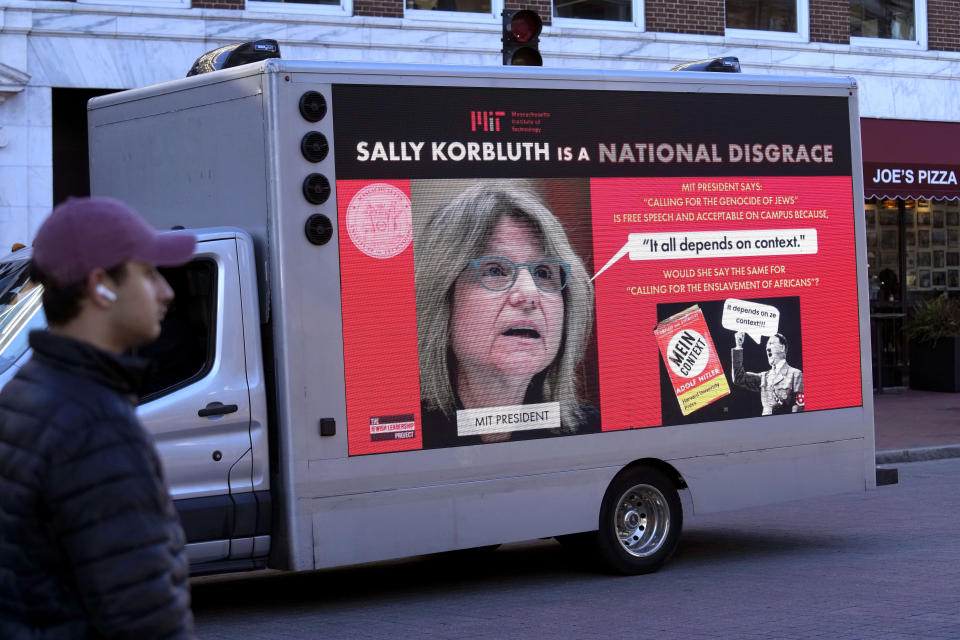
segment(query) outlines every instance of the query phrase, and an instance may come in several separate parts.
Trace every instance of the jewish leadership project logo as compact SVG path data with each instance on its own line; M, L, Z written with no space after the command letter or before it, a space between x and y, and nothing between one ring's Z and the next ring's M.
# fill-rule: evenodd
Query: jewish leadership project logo
M380 416L370 417L369 421L370 437L370 441L397 440L411 439L415 437L415 421L414 416L411 412L410 414L401 414L386 416Z

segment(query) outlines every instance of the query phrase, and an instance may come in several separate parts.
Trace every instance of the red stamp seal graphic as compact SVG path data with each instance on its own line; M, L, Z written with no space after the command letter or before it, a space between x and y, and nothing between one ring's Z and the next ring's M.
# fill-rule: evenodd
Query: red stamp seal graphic
M796 395L796 404L801 407L805 405L805 394L801 392Z
M384 259L391 258L403 252L412 241L412 211L410 199L399 189L386 183L374 183L364 187L353 197L348 206L346 214L346 225L349 236L355 246L365 254L373 258Z

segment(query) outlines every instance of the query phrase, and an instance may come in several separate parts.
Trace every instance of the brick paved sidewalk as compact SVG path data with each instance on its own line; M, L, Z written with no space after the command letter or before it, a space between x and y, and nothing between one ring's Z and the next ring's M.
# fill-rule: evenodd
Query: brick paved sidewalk
M910 449L923 449L933 447L956 447L960 452L960 394L931 392L911 390L894 390L887 389L884 394L874 395L874 405L876 448L877 452Z

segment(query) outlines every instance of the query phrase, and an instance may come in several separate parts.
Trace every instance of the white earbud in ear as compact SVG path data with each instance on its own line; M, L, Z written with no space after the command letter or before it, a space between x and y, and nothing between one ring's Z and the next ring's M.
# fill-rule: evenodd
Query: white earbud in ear
M116 294L104 285L99 283L95 288L96 292L111 302L116 301L117 297Z

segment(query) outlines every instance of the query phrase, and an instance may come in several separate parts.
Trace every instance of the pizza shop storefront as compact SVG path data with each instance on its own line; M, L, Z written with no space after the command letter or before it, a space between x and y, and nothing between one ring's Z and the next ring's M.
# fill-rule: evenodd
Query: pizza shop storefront
M945 292L952 297L960 296L960 123L874 119L864 118L861 122L869 283L874 377L874 385L880 392L885 387L905 385L909 355L903 324L912 306L923 299L935 297Z

